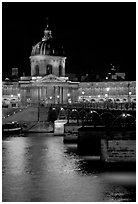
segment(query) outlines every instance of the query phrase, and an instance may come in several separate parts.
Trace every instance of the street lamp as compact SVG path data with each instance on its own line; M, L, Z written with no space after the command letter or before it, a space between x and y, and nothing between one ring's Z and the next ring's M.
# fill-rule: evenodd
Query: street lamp
M130 95L133 93L130 91L129 94Z
M67 93L67 98L68 96L67 102L69 105L69 98L70 100L69 96L70 98L70 93Z
M97 108L100 107L99 104L100 95L98 95L98 99Z
M131 96L132 92L130 90L128 93L128 102L130 106L131 100Z
M130 84L129 81L127 85L128 89L128 103L129 105L129 101L130 95L131 95L129 89L130 91Z
M19 105L20 100L21 102L21 97L20 99L21 95L20 93L17 94L18 98L18 107Z
M82 90L83 100L83 104L84 102L84 96L85 92L83 91Z
M59 100L60 96L58 95L57 94L58 103L59 105Z
M106 89L108 94L107 95L106 97L108 97L107 102L107 106L109 106L109 95L110 87L107 87Z
M106 100L106 105L108 109L108 99L107 101L108 94L105 94L105 100L106 98L105 102Z
M84 96L85 92L83 91L82 90L83 100L84 102Z
M110 89L110 88L108 86L106 89L108 93Z
M85 92L83 91L82 90L83 100L83 109L84 107L84 96Z

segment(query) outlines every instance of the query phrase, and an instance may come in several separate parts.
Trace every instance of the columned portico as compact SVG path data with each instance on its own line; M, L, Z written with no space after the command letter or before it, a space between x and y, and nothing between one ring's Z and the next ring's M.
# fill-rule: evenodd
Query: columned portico
M69 101L73 103L74 102L76 101L78 87L78 83L71 82L59 77L52 75L48 75L44 77L38 80L37 80L30 84L29 83L26 90L26 84L22 84L21 88L22 92L22 101L24 101L26 97L26 91L28 88L30 94L28 97L31 99L32 103L36 103L41 102L47 104L67 104Z

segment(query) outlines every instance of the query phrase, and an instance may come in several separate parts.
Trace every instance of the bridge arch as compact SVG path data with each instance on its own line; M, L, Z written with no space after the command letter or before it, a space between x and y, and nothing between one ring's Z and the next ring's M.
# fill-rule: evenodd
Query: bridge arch
M128 99L127 98L123 98L122 101L123 102L128 102Z
M79 113L77 109L72 109L69 113L69 118L68 116L69 120L70 120L70 119L75 121L73 122L77 121L75 122L79 123L79 116L80 118Z
M105 99L104 98L100 98L98 101L98 102L103 103L105 102Z
M111 103L114 101L112 98L107 99L108 102Z
M85 120L85 125L94 125L95 126L103 124L102 118L101 117L98 113L97 111L90 110L90 111L87 115L86 122Z
M124 128L131 127L136 125L136 121L135 117L132 116L132 115L125 113L123 113L117 117L113 122L111 126L113 128L117 128L115 127L120 128Z
M117 103L120 103L122 101L120 100L122 99L119 98L115 99L116 104Z
M132 102L136 103L136 98L134 98L133 97Z
M90 101L93 103L97 102L96 101L96 99L92 98Z
M108 127L110 127L115 119L116 118L114 114L109 112L105 112L101 114L101 117L105 126Z

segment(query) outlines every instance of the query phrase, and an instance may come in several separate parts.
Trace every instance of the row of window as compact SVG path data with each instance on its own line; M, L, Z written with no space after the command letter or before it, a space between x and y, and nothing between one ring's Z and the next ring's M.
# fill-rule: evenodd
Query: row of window
M108 90L107 92L107 88L96 88L82 89L84 90L80 89L79 88L80 95L83 91L84 93L84 95L91 95L89 94L96 95L100 94L104 95L102 94L107 93L110 95L117 95L115 94L122 95L128 95L128 94L130 91L133 96L134 94L135 96L136 92L135 88L131 87L133 88L129 89L129 92L127 88L118 88L114 87L116 88L110 88L109 92Z
M48 64L46 67L46 73L47 75L52 74L52 65ZM35 68L35 75L38 76L39 76L39 65L36 65ZM63 66L59 65L59 76L62 76L62 67Z

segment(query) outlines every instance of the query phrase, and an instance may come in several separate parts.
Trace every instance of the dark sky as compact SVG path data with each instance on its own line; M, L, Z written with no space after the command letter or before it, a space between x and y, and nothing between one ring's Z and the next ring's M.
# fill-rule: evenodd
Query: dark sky
M125 2L126 3L114 2L109 3L79 2L66 3L60 2L47 2L41 3L33 2L29 3L7 2L9 3L3 2L2 5L2 65L3 77L6 77L10 72L12 67L18 67L20 75L24 72L28 75L30 75L30 63L29 59L32 47L42 39L47 17L48 17L51 25L54 37L63 44L67 58L66 65L66 73L103 73L107 71L111 62L121 71L125 71L128 79L131 80L135 80L136 76L136 2L131 3Z

